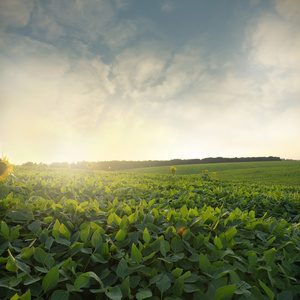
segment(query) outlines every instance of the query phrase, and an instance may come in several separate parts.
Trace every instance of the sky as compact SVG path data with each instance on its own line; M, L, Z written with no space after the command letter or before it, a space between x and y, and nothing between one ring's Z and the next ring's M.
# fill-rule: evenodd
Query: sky
M300 0L292 0L80 0L0 0L0 154L9 157L10 163L19 164L31 161L37 163L124 160L160 160L217 157L238 157L277 156L287 159L300 159Z

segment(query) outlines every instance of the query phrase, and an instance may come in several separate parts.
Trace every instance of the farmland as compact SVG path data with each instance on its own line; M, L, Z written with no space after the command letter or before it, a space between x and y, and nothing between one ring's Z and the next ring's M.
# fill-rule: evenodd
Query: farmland
M181 165L177 167L178 169L177 174L182 175L193 175L202 174L202 170L207 170L211 172L217 172L217 178L221 180L228 180L242 182L255 182L267 184L300 186L300 161L278 161L274 162L249 162L227 163ZM169 174L170 172L169 167L154 167L150 168L139 168L128 170L126 171L128 172L154 174Z
M259 169L270 181L259 178L259 174L252 174L252 180L247 181L244 169L239 165L232 171L224 164L201 165L193 174L190 168L199 166L179 166L175 175L170 175L170 168L157 170L162 174L143 174L146 170L125 173L62 169L16 168L15 173L20 182L10 177L0 184L0 212L1 218L0 245L0 299L79 299L89 297L93 299L236 299L296 299L300 297L300 236L299 222L300 200L297 179L299 165L292 161L290 169L280 164L281 170L274 165L273 170L252 165L252 170ZM216 179L203 180L200 175L203 169L217 172Z

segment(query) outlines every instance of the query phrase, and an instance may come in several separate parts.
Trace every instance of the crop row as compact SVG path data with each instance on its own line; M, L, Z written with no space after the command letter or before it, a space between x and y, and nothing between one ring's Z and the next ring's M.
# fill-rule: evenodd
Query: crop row
M298 191L285 187L250 186L218 182L205 182L189 177L147 176L112 173L69 173L63 174L56 172L42 174L25 172L18 177L26 183L11 181L0 187L0 215L2 220L0 235L0 297L4 299L34 297L40 299L81 299L88 296L97 299L234 299L296 299L300 294L300 231L297 223L299 203ZM273 209L275 204L286 204L285 216Z

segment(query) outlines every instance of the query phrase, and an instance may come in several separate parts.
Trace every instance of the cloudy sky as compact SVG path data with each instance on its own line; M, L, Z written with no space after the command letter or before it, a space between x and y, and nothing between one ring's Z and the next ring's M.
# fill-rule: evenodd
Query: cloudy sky
M278 156L283 158L300 159L300 0L292 0L124 0L0 0L0 151L9 158L11 163L35 162L76 161L180 159L211 157Z

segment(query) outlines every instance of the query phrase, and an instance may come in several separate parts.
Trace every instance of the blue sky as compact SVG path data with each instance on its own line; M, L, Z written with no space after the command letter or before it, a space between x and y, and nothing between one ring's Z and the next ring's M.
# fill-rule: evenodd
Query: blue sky
M159 0L84 0L1 0L0 6L0 150L17 164L29 161L50 163L56 161L146 160L157 159L259 156L279 156L283 158L300 159L300 0L251 0L247 1L229 0Z

